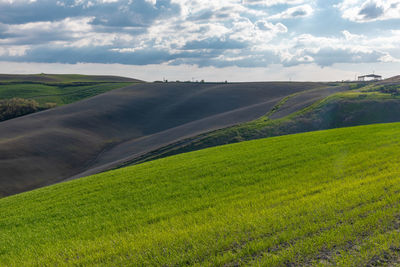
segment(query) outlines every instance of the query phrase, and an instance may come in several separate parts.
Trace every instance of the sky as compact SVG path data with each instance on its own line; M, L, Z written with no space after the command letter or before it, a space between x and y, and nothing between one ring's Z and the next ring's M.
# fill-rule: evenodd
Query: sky
M0 0L0 73L69 73L121 75L150 81L166 79L170 80L243 81L269 81L273 80L322 81L350 80L361 74L375 73L388 77L400 74L400 0L209 0L9 0Z

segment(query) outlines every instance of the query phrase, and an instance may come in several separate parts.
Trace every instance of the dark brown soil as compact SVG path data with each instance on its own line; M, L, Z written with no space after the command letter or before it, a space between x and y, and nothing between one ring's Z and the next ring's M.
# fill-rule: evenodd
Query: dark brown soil
M290 98L281 106L277 112L273 113L270 117L272 119L279 119L284 117L288 115L301 110L311 105L316 102L321 100L327 97L332 94L344 91L349 90L349 86L339 86L341 87L321 88L302 92Z

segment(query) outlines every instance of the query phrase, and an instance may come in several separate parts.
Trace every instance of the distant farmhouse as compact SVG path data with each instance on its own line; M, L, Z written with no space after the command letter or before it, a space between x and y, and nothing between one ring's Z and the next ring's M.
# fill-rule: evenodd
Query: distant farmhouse
M382 80L382 76L373 74L367 74L369 75L358 76L358 81L375 81Z

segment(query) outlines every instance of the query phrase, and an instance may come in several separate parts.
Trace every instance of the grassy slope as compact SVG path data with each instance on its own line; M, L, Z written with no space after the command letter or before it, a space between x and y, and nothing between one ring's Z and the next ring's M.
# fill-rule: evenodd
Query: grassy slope
M0 206L0 266L53 265L57 264L142 265L210 265L259 264L281 266L285 264L336 264L347 266L398 262L400 245L399 227L400 223L400 124L383 124L284 136L229 145L175 156L105 173L1 199Z
M30 82L53 83L60 83L83 82L142 82L142 81L135 79L117 76L95 75L66 74L27 74L29 75L21 74L0 74L0 82L24 82L28 83Z
M17 97L17 98L32 99L36 100L41 105L48 103L55 103L58 105L62 105L71 103L103 93L115 89L127 86L133 84L124 82L125 83L96 83L76 85L72 83L68 84L35 84L17 83L0 85L0 99L7 99Z
M110 76L96 76L86 75L64 74L49 74L27 75L12 75L0 74L0 99L7 99L15 97L19 98L32 99L36 100L42 107L47 103L54 103L58 105L68 104L106 92L110 90L127 86L135 82L141 82L141 81L124 77Z

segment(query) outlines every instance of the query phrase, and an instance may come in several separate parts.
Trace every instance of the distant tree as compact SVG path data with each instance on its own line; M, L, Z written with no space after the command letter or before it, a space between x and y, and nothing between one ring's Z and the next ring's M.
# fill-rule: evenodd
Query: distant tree
M2 121L29 114L37 111L40 110L39 104L34 100L30 100L18 98L14 98L10 99L0 100L0 121Z

